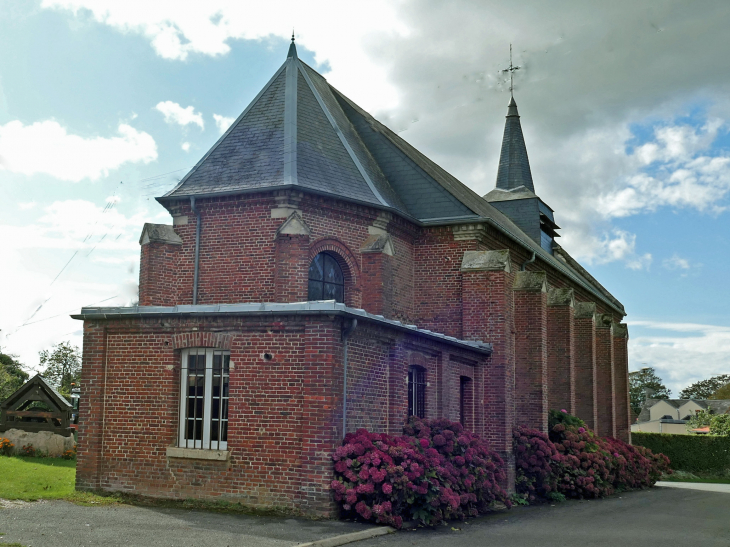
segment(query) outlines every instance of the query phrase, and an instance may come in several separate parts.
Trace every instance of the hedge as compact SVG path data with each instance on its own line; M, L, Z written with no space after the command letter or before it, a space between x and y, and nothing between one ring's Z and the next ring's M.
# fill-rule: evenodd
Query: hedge
M670 465L673 470L692 472L716 472L730 469L730 436L679 435L675 434L641 433L636 432L631 435L633 444L649 448L655 453L662 453L670 458Z

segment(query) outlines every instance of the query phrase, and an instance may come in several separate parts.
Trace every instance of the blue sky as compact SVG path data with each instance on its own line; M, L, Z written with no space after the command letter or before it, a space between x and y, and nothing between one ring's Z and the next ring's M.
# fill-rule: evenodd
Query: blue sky
M690 381L730 371L729 207L730 181L730 78L727 27L730 16L723 2L707 2L690 9L681 2L578 3L453 2L446 4L433 1L261 3L225 1L191 2L92 0L5 0L0 8L0 241L5 261L0 273L4 295L0 311L0 345L32 367L38 364L37 352L65 339L81 345L80 325L67 314L91 303L126 305L135 300L141 227L144 222L169 222L169 216L153 199L168 190L202 156L284 61L292 27L296 27L299 56L324 74L330 82L482 195L493 188L508 93L502 70L508 63L509 43L515 43L516 92L537 193L553 207L565 247L624 304L629 314L631 369L654 365L675 394Z

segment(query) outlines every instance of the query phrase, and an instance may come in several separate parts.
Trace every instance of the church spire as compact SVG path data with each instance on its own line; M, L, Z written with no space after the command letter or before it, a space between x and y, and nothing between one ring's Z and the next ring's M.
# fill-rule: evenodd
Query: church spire
M508 107L498 170L496 188L503 190L510 191L522 186L534 193L534 189L530 166L520 122L520 118L515 100L512 96Z

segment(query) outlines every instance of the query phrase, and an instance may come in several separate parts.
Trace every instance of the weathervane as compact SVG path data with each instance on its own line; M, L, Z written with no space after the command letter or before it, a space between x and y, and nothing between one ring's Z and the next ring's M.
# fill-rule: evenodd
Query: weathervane
M510 63L507 69L502 70L502 73L509 72L510 74L510 93L513 97L513 76L514 72L520 69L520 66L514 66L512 62L512 44L510 44Z

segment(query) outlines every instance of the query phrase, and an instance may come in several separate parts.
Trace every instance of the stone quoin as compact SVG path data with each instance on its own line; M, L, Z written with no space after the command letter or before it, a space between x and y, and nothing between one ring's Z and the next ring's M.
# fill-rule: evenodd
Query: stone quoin
M345 434L361 427L398 435L409 414L459 421L489 441L510 466L508 485L514 480L511 430L516 424L546 430L548 409L566 409L584 419L601 434L629 438L627 338L624 307L555 242L559 231L552 209L536 195L515 100L509 104L495 189L482 198L365 112L299 59L293 42L285 62L232 126L172 191L157 199L172 215L171 225L146 224L142 231L138 306L118 308L85 308L72 317L84 320L82 390L78 444L77 487L172 498L222 499L262 507L283 507L313 515L335 514L329 487L333 472L330 456Z

